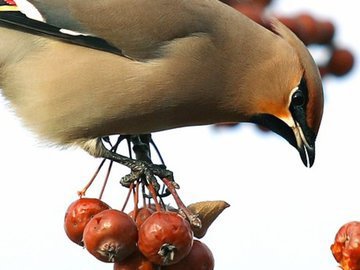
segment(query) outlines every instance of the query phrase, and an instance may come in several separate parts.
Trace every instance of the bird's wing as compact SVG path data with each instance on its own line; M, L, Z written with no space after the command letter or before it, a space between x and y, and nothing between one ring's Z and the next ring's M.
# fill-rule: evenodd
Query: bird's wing
M46 23L36 20L29 18L22 13L15 10L10 10L0 12L0 25L6 25L7 27L39 35L48 36L70 43L92 48L113 53L123 55L120 49L113 46L108 43L103 39L91 36L79 34L71 34L67 33L62 29Z
M219 5L218 1L200 0L187 1L181 0L135 0L104 0L100 1L86 0L29 0L39 11L45 19L47 23L71 30L87 33L101 38L105 40L113 46L120 49L127 55L139 59L143 59L156 57L160 54L159 50L163 44L178 38L186 37L194 33L207 32L212 21L204 20L204 16L200 16L201 13L208 14L209 10L213 10L212 5Z

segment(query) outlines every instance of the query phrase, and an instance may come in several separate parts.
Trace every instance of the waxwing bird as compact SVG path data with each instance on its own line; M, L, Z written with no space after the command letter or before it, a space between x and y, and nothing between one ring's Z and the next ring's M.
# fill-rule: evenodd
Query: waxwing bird
M23 122L42 139L55 145L66 146L80 146L92 155L122 160L104 147L101 137L117 134L143 134L180 127L212 124L222 122L251 122L263 125L282 136L299 151L302 160L305 165L311 167L315 158L315 141L323 113L323 96L321 80L316 64L304 44L286 27L276 20L271 20L273 32L259 25L232 8L216 0L136 0L104 0L100 1L78 0L29 0L41 14L45 22L36 21L10 9L3 8L0 12L0 87L4 96L8 99ZM70 34L64 29L78 32Z

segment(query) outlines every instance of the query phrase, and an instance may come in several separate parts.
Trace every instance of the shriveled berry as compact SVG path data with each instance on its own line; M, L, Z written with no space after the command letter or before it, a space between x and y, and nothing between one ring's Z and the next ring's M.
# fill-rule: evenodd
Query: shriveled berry
M106 203L98 199L94 198L80 198L72 203L68 208L65 215L64 222L64 228L66 233L70 240L82 246L83 246L83 232L86 225L92 217L100 212L111 208Z
M154 212L155 211L150 208L146 207L141 207L143 208L138 209L136 217L135 216L135 212L134 210L129 213L129 216L134 219L139 229L140 227L148 217L150 217Z
M189 223L181 216L173 212L163 211L161 212L156 212L149 217L142 225L139 230L139 234L138 247L142 254L152 262L159 265L170 265L178 262L186 256L190 252L193 241L193 233Z
M204 243L199 241L200 240L194 240L192 248L189 254L184 258L177 263L172 265L162 267L162 270L213 270L214 268L214 258L211 251L210 250Z
M145 257L137 250L131 255L120 262L115 262L114 266L114 270L154 270L156 269L154 265Z
M331 245L331 250L337 262L339 262L343 270L360 270L360 222L354 221L346 224L342 226L336 234L334 244Z
M121 261L131 254L136 250L136 246L138 234L137 228L135 222L126 214L117 210L112 209L103 211L96 215L89 221L84 230L84 244L87 250L98 259L104 262L110 262Z

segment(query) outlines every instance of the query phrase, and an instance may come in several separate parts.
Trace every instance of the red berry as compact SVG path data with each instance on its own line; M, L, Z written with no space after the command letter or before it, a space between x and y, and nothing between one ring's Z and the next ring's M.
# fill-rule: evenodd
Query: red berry
M329 73L329 71L327 67L325 66L318 66L321 77L324 77L328 75Z
M343 270L360 270L360 222L353 221L355 222L350 222L342 226L336 235L334 243L331 247L332 252L336 260L336 261L340 263Z
M258 5L252 5L248 4L236 3L231 6L249 18L256 22L260 24L262 24L264 23L263 16L263 7L262 7Z
M330 44L332 41L334 37L335 33L335 27L333 23L329 21L328 21L319 22L319 24L318 28L319 28L317 39L317 42L320 44Z
M114 270L155 270L155 266L137 250L131 255L122 261L120 262L115 262L114 266Z
M83 246L83 232L86 225L93 216L102 211L111 208L107 204L100 200L95 198L80 198L72 203L68 208L65 215L64 222L64 228L66 233L70 240L82 246Z
M147 219L139 229L139 234L138 247L142 254L155 264L164 265L170 265L178 262L186 256L190 252L193 241L193 233L189 223L181 216L173 212L164 211L160 212L156 212Z
M303 13L305 14L300 14L296 19L296 28L293 30L304 43L305 45L310 44L316 41L318 33L318 24L316 20L311 16L308 14Z
M138 233L135 222L126 214L120 211L112 209L109 209L101 212L93 217L86 226L84 230L84 243L87 250L98 259L104 262L111 262L120 261L124 259L135 251Z
M135 221L138 228L144 223L144 221L154 213L154 210L151 209L147 207L143 207L138 210L136 217L133 215L135 215L135 211L134 210L129 213L129 216Z
M185 270L183 269L190 270L213 270L214 268L214 258L211 251L210 250L206 245L198 240L194 240L192 248L189 254L184 258L177 263L172 265L162 267L163 270Z
M334 50L327 66L327 68L329 72L337 76L342 76L349 72L352 68L354 64L354 57L351 52L345 49L339 49L339 48Z
M265 7L271 4L272 0L255 0L251 1L258 5Z
M278 17L278 20L286 26L292 31L294 32L296 31L298 27L298 23L296 19L297 18L289 17Z

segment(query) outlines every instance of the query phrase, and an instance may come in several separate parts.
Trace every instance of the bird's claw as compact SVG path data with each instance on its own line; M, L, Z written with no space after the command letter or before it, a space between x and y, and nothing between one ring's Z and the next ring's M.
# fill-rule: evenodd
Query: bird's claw
M167 178L173 180L173 175L172 171L168 170L167 170L165 165L162 165L154 164L139 160L134 160L133 166L129 166L131 169L131 173L128 174L121 178L120 183L124 186L129 188L130 184L141 178L145 177L145 178L147 182L152 184L157 191L160 187L157 181L156 180L155 176L159 177L160 179Z

